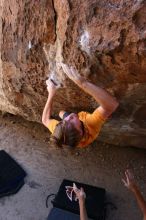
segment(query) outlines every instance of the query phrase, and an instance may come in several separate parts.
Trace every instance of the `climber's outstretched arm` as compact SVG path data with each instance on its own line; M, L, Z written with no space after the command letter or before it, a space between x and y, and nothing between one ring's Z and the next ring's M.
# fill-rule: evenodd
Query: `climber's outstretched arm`
M52 119L51 118L51 112L52 108L53 98L56 92L57 88L51 80L49 82L48 80L47 88L48 92L48 96L47 101L44 108L42 116L42 122L47 128L49 124L49 123Z
M99 105L98 110L104 118L107 118L115 111L119 104L115 98L108 93L108 92L101 88L87 81L84 77L80 76L77 70L62 63L61 65L63 69L63 70L69 78L73 81L81 88L87 93L93 97L97 102L100 106Z

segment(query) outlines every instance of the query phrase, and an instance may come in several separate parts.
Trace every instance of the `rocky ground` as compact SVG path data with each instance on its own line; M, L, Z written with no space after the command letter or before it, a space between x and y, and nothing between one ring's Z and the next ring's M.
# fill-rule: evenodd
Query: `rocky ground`
M130 192L122 185L121 178L123 177L124 171L127 167L132 167L137 178L137 180L146 199L146 150L127 147L123 148L112 146L98 142L94 143L89 147L82 150L78 149L71 151L68 149L57 149L50 145L48 141L49 137L49 133L42 125L26 121L21 118L11 115L0 116L0 148L5 150L18 161L27 172L26 183L16 195L0 199L0 220L45 220L52 206L49 202L49 208L46 208L45 203L47 195L51 193L56 193L59 186L63 178L66 178L105 188L107 192L107 200L112 202L117 206L117 210L109 210L109 220L135 220L142 219L142 217L135 200Z

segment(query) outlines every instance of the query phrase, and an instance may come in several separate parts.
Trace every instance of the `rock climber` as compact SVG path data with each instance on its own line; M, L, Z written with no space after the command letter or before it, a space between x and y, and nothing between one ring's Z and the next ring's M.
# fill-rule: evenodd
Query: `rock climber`
M47 88L48 92L48 96L47 101L44 108L42 116L42 122L50 131L52 133L51 138L58 146L62 146L66 145L72 147L83 147L87 146L95 140L99 134L101 128L110 115L116 110L119 104L117 100L105 90L93 84L80 75L76 69L65 64L61 63L60 65L67 76L85 92L92 96L95 100L99 106L91 113L83 111L76 113L72 112L72 114L62 110L59 113L61 120L59 121L51 118L51 115L53 99L55 95L57 90L57 85L52 81L50 79Z

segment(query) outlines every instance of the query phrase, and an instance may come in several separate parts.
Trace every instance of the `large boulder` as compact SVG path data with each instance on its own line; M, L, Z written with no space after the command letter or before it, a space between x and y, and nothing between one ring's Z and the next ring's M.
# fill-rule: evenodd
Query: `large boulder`
M120 103L119 109L113 115L104 126L100 135L99 140L123 146L129 145L139 147L146 147L146 1L132 0L123 1L117 0L105 0L101 1L97 0L34 0L28 1L18 0L2 0L0 4L1 22L1 26L0 43L1 47L0 74L0 110L20 115L29 120L41 122L41 116L47 95L45 80L51 75L56 82L60 82L64 86L57 94L54 100L54 115L55 117L60 109L75 111L85 110L90 111L97 107L97 103L93 99L78 88L74 83L69 80L63 72L56 64L61 61L76 67L80 73L93 83L106 89L118 99Z

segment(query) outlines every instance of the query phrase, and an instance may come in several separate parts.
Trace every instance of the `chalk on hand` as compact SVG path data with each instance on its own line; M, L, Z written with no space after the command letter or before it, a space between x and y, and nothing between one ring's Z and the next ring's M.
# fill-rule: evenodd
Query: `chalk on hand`
M46 85L49 86L50 80L51 79L47 79L46 81Z
M47 80L46 79L46 84L48 87L51 81L56 87L57 88L59 88L63 86L61 84L57 84L54 79L50 78Z

